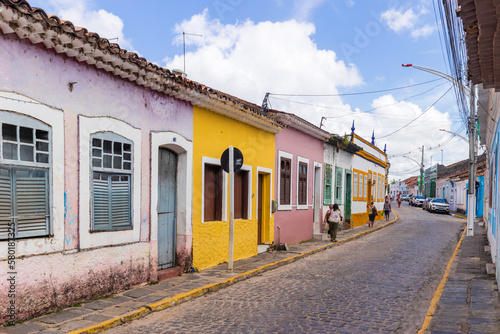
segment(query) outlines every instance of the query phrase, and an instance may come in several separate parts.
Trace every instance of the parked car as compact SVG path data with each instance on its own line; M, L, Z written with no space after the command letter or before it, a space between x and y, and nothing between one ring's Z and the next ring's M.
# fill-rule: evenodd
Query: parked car
M403 202L404 201L409 202L409 196L407 195L402 195L401 197Z
M450 208L449 210L449 205L446 200L447 199L435 198L429 203L429 212L443 212L449 214Z
M413 206L421 207L422 206L425 199L425 197L421 195L420 195L413 197L411 204Z
M425 210L427 210L428 212L429 208L429 205L430 203L433 198L426 198L423 203L422 205L422 209Z

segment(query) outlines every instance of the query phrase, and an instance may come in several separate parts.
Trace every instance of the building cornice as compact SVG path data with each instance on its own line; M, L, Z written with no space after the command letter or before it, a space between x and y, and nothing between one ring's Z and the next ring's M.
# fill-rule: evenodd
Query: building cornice
M309 135L315 138L324 141L328 141L332 135L330 133L321 129L296 115L284 112L273 110L268 111L268 116L283 125L294 129Z

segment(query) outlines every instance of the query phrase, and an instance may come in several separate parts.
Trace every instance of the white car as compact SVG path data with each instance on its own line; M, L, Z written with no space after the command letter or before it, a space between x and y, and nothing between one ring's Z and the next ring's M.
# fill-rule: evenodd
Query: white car
M450 208L449 210L449 205L445 199L437 198L435 198L430 202L429 207L429 212L443 212L449 214Z

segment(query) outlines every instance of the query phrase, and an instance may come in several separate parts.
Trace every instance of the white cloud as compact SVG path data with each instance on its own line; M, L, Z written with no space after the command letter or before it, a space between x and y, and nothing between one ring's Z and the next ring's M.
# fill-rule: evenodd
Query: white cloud
M306 21L310 20L311 15L314 10L315 9L325 2L325 0L296 0L294 4L294 18L299 21Z
M381 14L382 19L388 24L389 28L397 33L413 28L418 18L418 16L414 14L413 10L411 9L406 10L403 14L402 10L390 9L385 12Z
M415 38L426 37L430 36L436 29L436 27L435 26L425 25L423 27L416 29L415 29L411 32L411 36Z
M102 9L98 10L94 10L90 8L92 2L89 0L75 0L71 1L63 0L49 0L43 4L43 9L49 14L57 15L60 19L70 21L77 27L84 27L90 32L98 33L102 37L110 39L119 38L110 42L120 43L120 47L132 52L137 52L133 47L131 41L125 37L123 32L124 24L120 17L113 14ZM32 5L36 4L35 0Z
M194 34L203 34L203 38L186 36L186 43L188 51L186 55L186 71L189 78L254 103L261 104L266 92L277 93L320 94L336 94L338 87L351 87L362 83L362 79L355 65L345 65L332 50L320 50L311 39L315 32L315 26L310 23L301 23L294 20L283 22L265 22L255 23L249 20L233 25L223 25L217 20L210 20L206 9L202 14L196 15L176 26L179 36L176 42L182 44L182 32L187 31ZM277 100L284 97L275 96L271 99L272 107L291 112L292 111L318 125L324 110L316 108L305 108L298 104ZM184 59L181 54L171 59L165 59L167 69L182 68ZM320 104L346 108L339 97L314 100ZM292 100L306 101L299 97Z
M182 43L182 31L203 35L203 37L186 36L187 51L186 58L186 71L189 78L256 104L260 105L266 92L290 94L338 94L340 88L358 87L364 83L356 66L339 60L334 51L318 49L312 39L316 30L314 24L294 21L255 23L249 20L235 25L225 25L209 18L207 10L176 26L178 37L175 43ZM374 130L377 145L382 149L387 143L388 155L400 154L391 160L391 170L411 172L419 167L410 160L400 157L411 149L425 145L426 150L446 142L447 134L440 132L438 128L451 128L452 123L448 114L432 108L411 125L386 138L381 137L401 128L425 111L415 103L397 101L392 95L386 95L373 99L371 112L363 112L343 102L341 97L315 97L270 95L270 103L272 108L295 114L319 126L322 116L330 117L324 123L325 130L342 135L350 132L351 124L355 119L356 133L369 140ZM167 68L183 68L183 58L181 54L165 61ZM432 91L436 96L429 96L429 106L443 94L442 88ZM418 173L406 175L391 172L391 178L405 178ZM446 146L448 154L456 151L455 147ZM426 154L426 159L430 159L430 154ZM376 80L385 80L382 76Z
M390 29L398 34L400 34L405 31L410 31L412 37L416 39L423 37L427 37L431 35L437 29L429 24L422 25L424 26L419 26L419 22L422 16L424 16L430 12L426 7L421 7L417 13L411 8L404 11L401 9L390 9L386 11L381 14L381 19L386 22Z

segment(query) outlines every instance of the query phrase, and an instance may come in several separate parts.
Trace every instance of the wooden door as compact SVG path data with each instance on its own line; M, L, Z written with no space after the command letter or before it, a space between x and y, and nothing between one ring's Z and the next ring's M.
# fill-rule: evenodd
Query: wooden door
M177 181L177 155L169 150L159 148L158 198L158 263L159 269L169 268L175 266L175 252L176 230L176 195L177 189L176 185Z
M258 214L257 212L258 218L258 245L262 244L262 224L263 218L262 220L263 199L263 188L264 184L263 180L263 176L262 174L258 174Z

